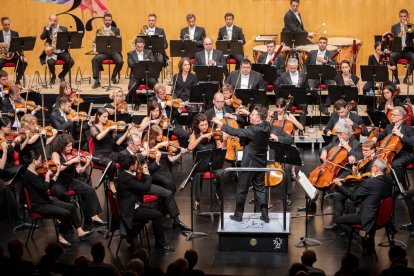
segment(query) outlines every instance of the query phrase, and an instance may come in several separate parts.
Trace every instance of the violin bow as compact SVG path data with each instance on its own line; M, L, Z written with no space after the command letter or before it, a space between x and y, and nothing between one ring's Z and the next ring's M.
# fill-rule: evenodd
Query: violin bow
M44 96L41 92L41 97L42 113L42 123L44 129L45 127L45 115L44 100Z
M80 86L81 82L79 81L77 85L76 91L77 95L77 99L78 103L77 106L77 113L79 116L80 102Z
M117 89L114 89L113 92L113 97L114 113L114 120L116 126L117 124L117 108L116 99ZM117 128L116 127L115 132L117 132Z
M41 142L42 150L44 155L46 167L47 167L47 170L49 170L48 160L46 152L45 145L43 140L43 136L39 131L39 138Z
M178 73L177 76L176 81L175 81L171 92L171 96L172 100L171 99L172 103L174 99L174 96L176 88L176 84L178 80ZM173 104L172 104L170 110L169 119L170 121L170 125L172 122L172 118ZM170 129L170 127L168 127L167 132L167 138L168 140Z

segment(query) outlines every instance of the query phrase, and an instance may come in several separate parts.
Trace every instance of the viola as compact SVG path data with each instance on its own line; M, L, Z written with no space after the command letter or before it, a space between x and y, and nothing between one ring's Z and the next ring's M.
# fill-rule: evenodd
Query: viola
M15 140L19 135L23 140L26 139L27 136L25 132L18 132L12 131L5 135L5 137L7 141L11 141Z
M53 130L55 130L52 126L46 126L44 129L46 130L46 134L45 134L48 138L53 136ZM31 131L32 136L33 135L38 134L41 132L42 132L43 128L39 125L36 130ZM59 132L66 132L66 130L57 130Z
M50 161L44 162L42 163L40 167L36 168L36 172L39 174L44 174L49 170L50 170L54 173L58 172L57 171L57 166L52 160L48 160Z
M237 108L244 105L242 105L242 100L238 98L234 95L232 95L231 99L230 97L231 105L232 107Z
M359 175L349 175L340 180L340 182L344 184L353 183L357 183L361 182L367 178L369 178L372 176L371 172L367 172ZM333 182L329 183L332 185L335 185L335 183Z
M158 119L160 119L159 126L164 129L165 129L169 126L170 122L170 119L161 114L160 118Z
M357 165L357 169L358 171L361 170L368 164L372 161L374 157L372 156L369 157L364 159L363 159L359 161L358 161Z
M206 133L211 132L213 134L212 137L213 140L222 140L223 138L223 131L220 129L213 130L211 127L209 127Z
M69 153L65 155L65 157L68 161L79 156L80 158L80 163L82 163L86 164L91 157L92 157L91 153L82 150L78 151L75 149L71 149L73 150Z
M104 130L112 126L116 125L117 127L117 131L123 131L130 125L123 121L117 121L115 124L115 122L111 120L107 120L107 121L103 126L103 128Z
M165 100L164 98L163 103L166 103L168 101L172 101L172 106L175 110L176 109L180 108L180 106L183 102L183 100L179 98L174 98L170 95L166 95Z
M240 144L240 140L239 137L233 136L229 136L229 137L226 141L226 152L225 159L230 162L235 162L237 158L237 152L244 149L243 148ZM236 120L225 117L220 121L225 125L228 125L233 128L237 129L240 127L239 126ZM219 136L218 136L218 137L222 138ZM214 135L213 138L214 140Z
M87 114L87 113L83 111L77 112L72 109L69 114L65 115L67 116L67 119L71 120L75 117L78 116L80 120L89 120L93 117Z
M26 104L26 108L30 111L32 111L38 107L34 101L27 101ZM48 109L47 108L43 108L47 113Z
M77 106L78 105L81 103L84 103L84 99L80 98L79 96L79 99L76 91L72 91L69 95L69 97L71 100L73 105Z
M18 109L26 108L26 100L25 100L21 97L20 97L14 101L15 105L15 108L20 108Z

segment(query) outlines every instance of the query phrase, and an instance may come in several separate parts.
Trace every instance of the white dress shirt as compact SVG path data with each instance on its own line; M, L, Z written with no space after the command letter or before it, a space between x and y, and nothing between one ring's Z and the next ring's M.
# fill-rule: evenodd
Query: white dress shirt
M205 51L204 50L205 54L205 57L206 65L209 65L209 60L212 60L213 58L213 50L209 51L211 52Z
M228 38L228 40L232 40L232 36L233 26L229 27L226 27L227 34Z
M153 28L148 28L148 30L147 34L150 35L155 35L155 27Z
M215 112L215 117L216 117L221 120L222 118L223 120L224 114L223 109L221 110L216 109L216 107L213 107Z
M406 47L406 32L403 32L401 35L402 48ZM401 24L401 31L405 30L404 29L404 24Z
M297 71L294 73L289 72L292 84L293 85L298 86L299 84L299 72Z
M323 58L325 58L326 53L326 49L323 51L318 50L317 56L319 56ZM317 60L316 61L316 65L322 65L322 62L321 62Z
M270 54L267 54L267 58L266 59L265 64L267 64L272 60L275 53L274 51L273 53L269 55Z
M195 27L191 28L190 26L189 28L189 34L190 40L194 40L195 31Z
M59 111L60 113L63 118L64 118L65 122L69 121L68 120L65 112L62 112L60 109Z
M240 88L243 89L249 89L249 75L247 75L241 74L240 79Z
M138 57L138 61L143 61L144 59L144 52L140 52L136 51L137 57Z
M10 30L7 32L3 30L3 32L4 42L10 44L11 37L11 33Z
M302 24L301 19L299 13L300 12L294 12L292 9L292 11L295 15L299 22Z

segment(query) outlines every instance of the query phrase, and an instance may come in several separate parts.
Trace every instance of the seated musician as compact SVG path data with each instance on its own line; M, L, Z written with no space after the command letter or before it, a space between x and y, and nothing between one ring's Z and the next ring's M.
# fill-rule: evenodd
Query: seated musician
M341 70L340 74L337 75L334 80L338 86L358 86L359 79L360 78L355 75L351 73L351 67L350 62L346 60L342 60L340 64L340 68Z
M113 52L109 54L105 52L101 52L96 55L92 60L92 65L94 84L92 87L94 89L100 87L99 74L100 69L102 61L106 59L110 59L114 61L115 66L112 72L111 80L114 85L119 83L117 77L122 68L124 62L122 58L122 54L119 52ZM120 37L120 29L116 27L112 26L112 15L108 13L105 13L103 19L104 28L97 30L97 36L109 36Z
M188 22L188 27L182 28L180 32L180 39L183 40L189 40L194 41L196 42L197 50L202 52L203 48L203 41L206 36L206 33L204 28L202 27L196 26L196 18L195 14L191 13L190 13L186 15L187 24Z
M5 97L4 96L8 94L9 86L8 75L7 71L3 70L0 70L0 97L1 99Z
M7 49L6 53L13 54L7 51L9 50L11 38L15 38L19 37L19 33L10 29L10 19L7 17L1 17L1 21L3 29L0 32L0 48ZM17 74L16 75L16 80L15 85L19 85L22 78L23 78L25 70L27 66L27 62L25 58L16 53L15 52L11 59L7 59L0 56L0 71L6 62L12 62L17 65L16 70Z
M111 93L109 94L109 98L113 101L104 105L104 108L108 111L109 115L114 115L116 110L117 114L124 114L128 113L128 107L125 100L125 95L122 89L118 88ZM115 101L116 109L114 108L114 103Z
M31 202L32 210L35 212L47 217L52 217L59 220L59 231L58 242L64 246L71 246L71 243L66 240L64 236L67 234L72 226L76 229L78 236L81 241L92 233L91 231L85 231L81 226L81 220L74 205L70 203L62 201L55 197L49 197L48 193L48 189L52 189L55 185L60 176L60 166L57 166L57 172L53 175L52 171L48 170L44 177L38 174L37 169L42 166L42 156L38 151L31 150L23 158L25 162L24 163L28 166L22 178L23 185L28 191Z
M52 76L50 82L51 85L55 84L56 79L55 66L56 60L62 60L66 63L63 65L62 72L58 75L59 81L64 81L66 75L70 70L74 64L74 61L66 50L56 49L57 33L60 32L66 32L69 30L65 27L58 24L58 17L55 15L50 15L49 18L48 25L43 28L43 31L39 38L42 40L46 40L45 45L45 49L39 57L42 65L46 63Z
M205 111L205 114L208 118L210 120L215 117L219 118L220 119L227 118L235 120L239 123L244 123L244 120L239 116L238 116L231 112L231 110L229 106L225 105L225 102L223 93L219 92L218 92L214 94L213 101L213 107Z
M375 154L376 147L376 143L371 140L366 140L362 145L362 150L363 158L358 161L352 165L352 171L342 171L340 179L342 181L345 177L352 176L358 177L366 173L370 173L373 164L376 159ZM335 217L337 218L343 215L345 210L346 198L343 194L339 193L334 193L334 203ZM347 188L353 191L357 188L358 184L355 184L360 181L353 181L344 184ZM349 210L355 210L355 206L352 204L347 204L347 213L353 213ZM335 229L338 227L334 222L333 224L325 227L325 229Z
M229 74L224 83L230 84L236 89L264 89L264 84L263 79L261 74L255 71L251 70L252 66L251 65L251 61L247 59L243 59L240 63L240 69L234 71Z
M204 50L200 51L195 54L195 58L194 65L202 65L207 66L205 65L214 66L220 66L225 67L226 63L226 60L224 56L222 51L213 48L213 41L211 37L205 37L203 41L203 44Z
M376 232L375 225L376 218L381 201L386 198L391 196L392 192L392 182L390 178L386 176L387 164L383 159L376 159L372 165L371 172L372 176L356 186L356 189L353 191L344 187L338 179L335 180L336 185L335 190L353 201L359 201L361 207L359 213L349 214L338 217L335 219L335 223L344 230L349 233L351 231L350 227L355 224L361 224L364 230L368 234L368 238L360 240L365 252L369 255L375 254L375 245L374 241Z
M160 114L157 115L157 119L161 114L165 118L170 119L171 125L173 127L173 131L170 133L178 136L179 142L182 147L186 147L188 143L189 133L185 131L182 125L178 124L177 118L181 113L184 105L180 105L178 109L172 108L173 101L168 98L172 97L166 93L166 88L163 84L157 83L154 88L155 96L149 98L149 101L156 101L159 105L160 109L159 110ZM150 104L147 105L150 107Z
M70 98L71 92L72 94L72 89L69 82L64 81L60 83L59 88L59 93L55 103L53 106L53 111L58 110L59 108L59 101L62 97L66 97L70 99L73 104L74 99Z
M381 42L376 41L374 48L375 50L374 54L369 56L368 61L368 65L372 65L376 66L381 65L379 61L380 61L380 56L382 55L381 46ZM372 90L376 90L372 82L368 81L364 84L363 88L363 92L367 93L368 92L372 89ZM396 67L392 60L391 59L388 65L387 63L387 66L388 70L392 71L396 69ZM386 85L389 85L392 86L394 90L397 86L392 82L389 79L387 73L387 80Z
M53 142L53 146L54 152L52 153L51 160L56 164L60 164L60 173L56 180L55 184L51 188L52 194L61 200L66 202L70 202L70 197L68 194L68 190L73 190L80 195L83 203L83 210L86 224L106 225L107 223L102 221L102 219L98 216L102 211L95 189L91 186L79 180L78 175L84 173L90 164L90 158L85 158L86 161L82 161L80 155L73 154L73 149L74 139L68 134L62 134L57 136Z
M214 132L209 128L209 120L205 113L199 113L194 117L193 126L193 132L190 136L190 142L188 146L188 150L193 151L194 157L198 151L208 150L217 148L221 148L224 146L224 142L219 139L213 139ZM208 160L202 160L197 167L196 171L193 178L194 192L194 197L193 210L199 213L200 209L201 187L201 178L203 173L209 170L208 164ZM213 170L215 176L216 176L215 187L216 191L218 189L220 180L221 170Z
M289 71L282 73L281 77L277 79L277 87L280 87L284 85L293 85L297 87L307 88L308 86L306 77L306 73L300 72L299 73L298 66L298 60L295 58L289 58L287 66ZM298 106L302 111L299 120L303 128L302 130L304 131L304 127L306 124L306 120L308 105L306 104L299 104Z
M368 132L363 121L361 117L353 112L348 111L347 103L342 99L335 101L334 108L335 112L331 115L329 120L324 130L324 135L332 135L332 131L334 127L338 121L343 121L347 123L351 127L354 132L359 133L365 136L368 136Z
M157 15L152 13L153 14L148 14L148 29L146 34L144 35L157 35L163 38L163 42L164 50L168 48L168 43L164 29L157 26L156 27L157 19ZM162 63L166 65L169 58L168 57L165 52L163 53L153 53L154 55L154 60Z
M403 146L399 152L393 158L391 166L394 170L397 177L399 181L405 189L407 187L406 183L405 172L405 166L413 162L414 133L414 129L412 126L405 124L404 117L406 112L402 106L396 106L391 113L391 124L387 125L385 131L380 132L372 139L376 142L379 141L383 141L385 137L391 134L398 137Z
M23 99L20 95L21 90L19 87L15 86L11 86L9 90L9 97L6 97L2 99L1 104L2 113L3 113L9 117L12 123L12 128L16 128L20 126L20 120L22 116L26 113L27 113L27 109L26 106L22 106L24 103ZM19 104L19 107L15 106Z
M150 219L153 227L156 248L165 251L174 251L173 247L165 242L162 214L159 212L145 205L144 207L142 198L144 193L148 193L151 187L152 178L148 170L148 166L143 163L142 170L142 176L141 180L136 179L137 169L137 160L135 156L131 155L127 155L120 160L121 169L119 170L117 186L117 196L121 217L125 224L127 232L127 242L132 244L135 237L141 229L140 228L136 229L136 226L146 224Z
M72 101L67 97L61 97L59 100L58 105L58 109L53 111L50 116L52 126L57 129L59 130L66 131L73 134L74 132L74 127L73 123L75 122L79 122L80 119L78 115L74 115L71 119L68 119L68 115L72 112Z
M398 94L395 94L396 92L392 85L386 85L384 88L383 92L379 100L377 107L378 110L382 111L388 115L389 113L389 118L391 118L391 113L395 106L403 106L403 104L399 98L398 99Z
M274 56L276 53L276 48L275 50L276 45L275 41L268 41L266 44L267 52L262 54L259 58L258 57L257 63L262 64L269 64L269 63L277 69L277 77L280 77L285 71L285 59L281 51L275 59Z
M141 61L154 61L153 53L149 49L145 49L145 40L141 37L137 37L134 42L135 50L128 52L127 56L128 56L127 62L130 69L131 69L130 78L128 86L128 102L135 100L135 96L137 88L141 85L147 85L152 89L157 82L156 78L150 77L147 79L144 78L140 79L135 78L133 68L135 64Z
M192 69L192 65L189 58L183 57L178 64L179 72L173 76L173 88L174 93L173 97L178 98L185 102L189 100L190 96L190 87L198 85L197 77L195 74L191 73Z

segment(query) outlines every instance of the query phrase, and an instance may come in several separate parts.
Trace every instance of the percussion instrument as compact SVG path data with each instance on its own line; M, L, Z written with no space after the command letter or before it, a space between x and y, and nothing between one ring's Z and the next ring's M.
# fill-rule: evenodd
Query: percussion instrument
M262 54L267 52L267 49L266 45L258 45L253 47L253 55L255 63L257 63L257 61ZM290 47L288 46L284 46L281 51L286 58L286 53L288 53L290 51ZM275 52L280 46L280 44L275 46Z

